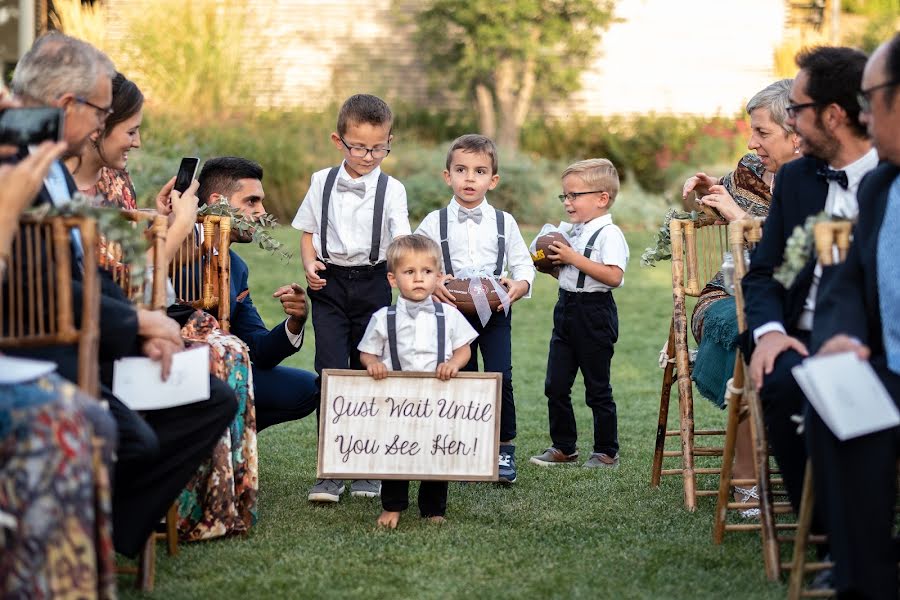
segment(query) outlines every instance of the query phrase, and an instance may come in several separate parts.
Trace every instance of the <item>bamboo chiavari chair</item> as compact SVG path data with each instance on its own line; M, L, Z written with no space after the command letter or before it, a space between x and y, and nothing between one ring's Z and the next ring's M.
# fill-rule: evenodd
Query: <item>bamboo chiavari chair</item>
M809 533L815 504L815 497L811 461L807 460L797 531L795 538L788 589L788 599L793 600L803 597L829 597L834 594L833 590L803 590L803 579L807 574L834 567L831 562L806 562L808 543L816 541ZM820 222L814 226L814 239L819 262L824 266L830 266L844 261L850 246L852 223L848 221Z
M760 531L766 575L771 580L777 580L780 575L780 552L777 531L797 527L793 524L775 523L775 515L791 512L790 502L773 502L773 485L781 482L771 479L770 457L762 409L759 398L745 374L747 368L746 359L738 348L732 380L728 384L728 413L723 460L714 519L713 538L715 544L722 544L725 531ZM735 258L734 291L738 331L742 334L747 330L741 281L748 267L744 259L744 249L757 243L762 236L762 219L748 219L734 222L729 225L729 239L732 253ZM756 479L737 479L731 477L739 422L745 412L749 415ZM743 486L757 485L760 501L735 502L730 499L731 486ZM727 510L744 510L757 508L760 512L759 523L727 523Z
M688 341L688 318L685 299L691 297L698 298L704 286L720 269L724 252L727 247L725 225L716 224L706 218L699 221L672 219L670 223L672 258L673 313L667 344L654 456L651 475L651 486L658 488L662 475L682 475L685 507L692 512L696 509L698 496L711 496L717 494L716 490L697 490L696 475L701 474L718 475L720 468L696 468L693 460L698 456L721 456L723 448L694 445L694 436L722 436L726 431L713 429L695 430L690 351ZM677 378L680 428L676 430L667 430L671 388ZM677 436L681 439L681 450L665 451L666 438ZM681 457L681 468L663 469L664 457Z
M230 265L229 250L231 230L231 218L217 215L198 216L198 222L201 234L199 245L192 237L178 250L169 270L176 291L177 301L216 315L221 331L228 332L230 328Z
M7 279L0 295L0 348L27 348L76 344L78 356L78 385L88 395L97 398L99 391L99 371L98 367L100 287L97 271L97 228L94 219L79 217L38 217L26 215L20 219L20 231L13 244L7 269ZM82 298L80 318L76 318L72 285L73 281L72 252L73 229L79 231L83 252Z

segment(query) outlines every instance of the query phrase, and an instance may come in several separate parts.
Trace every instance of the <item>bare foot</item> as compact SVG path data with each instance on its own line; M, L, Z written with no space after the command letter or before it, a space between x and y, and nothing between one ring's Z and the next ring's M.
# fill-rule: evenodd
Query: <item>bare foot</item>
M383 511L377 520L377 526L383 528L392 529L396 529L398 525L400 514L400 512Z
M436 524L441 524L445 523L446 519L442 516L431 516L433 517L428 517L428 521L431 523Z

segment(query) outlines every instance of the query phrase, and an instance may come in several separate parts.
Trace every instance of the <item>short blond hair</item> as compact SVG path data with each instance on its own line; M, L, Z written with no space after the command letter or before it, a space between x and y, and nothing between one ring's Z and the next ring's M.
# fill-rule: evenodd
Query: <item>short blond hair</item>
M404 235L399 236L392 241L389 246L386 253L387 269L388 272L393 272L395 268L402 259L410 254L425 254L434 260L437 269L441 270L442 257L440 248L434 240L423 235L417 234Z
M562 174L561 180L570 175L578 175L586 184L608 193L609 197L608 207L612 206L618 193L620 184L617 169L610 160L603 158L581 160L568 166Z

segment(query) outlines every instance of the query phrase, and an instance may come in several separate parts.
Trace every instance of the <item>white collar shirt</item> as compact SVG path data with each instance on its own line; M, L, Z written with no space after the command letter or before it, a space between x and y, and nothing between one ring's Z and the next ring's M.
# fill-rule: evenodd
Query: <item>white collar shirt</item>
M375 197L380 168L353 180L342 163L330 194L327 239L328 263L347 267L369 265L374 219ZM398 236L410 234L405 186L390 176L386 188L380 247L378 253L378 263L386 260L386 250L391 241ZM318 257L322 259L321 240L322 196L325 182L330 169L324 169L312 175L310 187L292 222L293 228L312 234L314 247ZM337 192L337 182L340 178L355 183L364 183L366 187L364 198L360 198L351 192Z
M581 226L561 222L559 229L569 237L573 247L579 254L583 255L586 247L594 233L602 229L594 243L589 258L593 261L605 265L616 266L625 271L629 255L629 249L624 236L620 229L613 223L611 213L595 218ZM560 289L571 292L608 292L613 288L596 280L589 276L585 276L584 286L579 291L577 284L580 271L572 265L563 265L560 270L558 278ZM624 275L622 281L617 287L624 285Z
M435 372L438 366L437 347L437 320L433 311L433 300L429 298L419 303L409 301L402 297L398 297L396 315L397 351L402 371ZM357 349L361 352L378 356L389 370L397 370L391 360L387 321L388 306L375 312ZM445 322L445 355L440 362L444 362L452 356L453 351L470 343L477 337L477 333L462 314L454 307L447 304L442 304ZM431 306L432 311L419 310L414 318L409 316L408 305Z
M454 197L447 206L449 252L454 275L466 268L491 274L496 270L499 245L497 216L494 208L485 200L471 210L480 209L482 214L480 224L471 219L459 223L459 212L461 208ZM529 291L526 297L530 297L535 270L530 253L516 221L509 213L505 213L504 220L505 252L501 275L514 280L523 280L529 283ZM441 241L440 228L440 211L433 211L427 215L415 232L430 238L440 245Z

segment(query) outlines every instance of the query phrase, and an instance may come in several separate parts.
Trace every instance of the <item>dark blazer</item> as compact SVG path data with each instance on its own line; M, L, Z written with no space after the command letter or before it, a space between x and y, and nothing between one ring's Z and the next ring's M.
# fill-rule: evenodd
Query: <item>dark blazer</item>
M251 360L256 367L263 369L271 369L299 350L291 344L285 331L285 319L269 331L253 303L249 291L249 267L234 251L229 250L231 265L231 333L243 340L249 348Z
M833 268L819 292L813 330L812 349L817 350L826 340L839 333L844 333L858 339L871 348L873 365L884 361L884 351L878 290L876 257L879 234L887 205L889 190L894 180L900 173L900 167L887 163L881 163L877 168L865 176L860 185L858 193L859 209L859 219L854 230L854 237L845 262Z
M783 165L776 175L772 200L769 213L763 225L763 237L752 254L750 267L742 282L749 335L757 328L771 321L782 323L788 331L796 326L812 283L815 261L811 259L799 274L790 288L786 289L773 278L774 271L783 261L785 246L795 227L804 223L807 217L824 210L828 189L827 181L815 174L817 169L826 165L822 160L807 157L803 157Z

